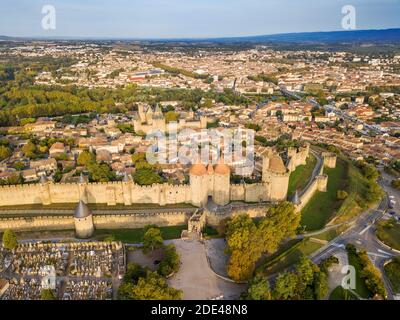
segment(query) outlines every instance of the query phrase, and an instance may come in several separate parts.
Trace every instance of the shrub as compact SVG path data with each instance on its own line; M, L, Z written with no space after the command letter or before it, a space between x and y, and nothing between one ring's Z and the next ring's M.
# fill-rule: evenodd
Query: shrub
M348 197L348 193L344 190L338 190L337 193L337 199L339 200L343 200L347 198Z

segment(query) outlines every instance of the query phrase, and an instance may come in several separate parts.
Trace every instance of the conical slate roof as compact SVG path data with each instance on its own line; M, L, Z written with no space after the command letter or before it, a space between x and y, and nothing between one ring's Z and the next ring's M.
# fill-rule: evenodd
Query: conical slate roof
M87 217L91 215L92 215L92 213L88 206L81 200L78 204L75 210L74 217L77 218L82 219Z

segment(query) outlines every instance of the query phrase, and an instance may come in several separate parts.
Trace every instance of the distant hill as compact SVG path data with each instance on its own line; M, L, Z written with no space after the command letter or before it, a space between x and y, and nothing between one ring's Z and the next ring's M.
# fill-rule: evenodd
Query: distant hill
M321 43L358 42L371 42L375 43L400 42L400 28L396 29L374 30L335 31L331 32L317 32L295 33L268 35L226 38L214 39L219 41L250 42L256 43L281 42L310 43L310 42Z
M50 40L87 41L91 40L96 41L127 41L150 42L170 42L193 43L249 43L253 44L274 43L286 43L309 44L316 43L320 44L357 43L400 43L400 28L394 29L367 30L316 32L288 33L280 34L252 36L236 37L204 38L182 38L160 39L117 38L83 37L12 37L0 35L0 40L7 41Z

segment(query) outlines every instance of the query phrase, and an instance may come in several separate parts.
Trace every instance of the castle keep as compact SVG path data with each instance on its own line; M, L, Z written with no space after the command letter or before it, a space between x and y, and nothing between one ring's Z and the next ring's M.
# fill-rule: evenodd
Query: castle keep
M142 132L145 134L155 131L167 132L167 122L159 106L156 107L154 111L150 106L145 109L144 105L140 104L138 107L138 114L133 121L133 125L135 132ZM193 129L203 129L207 128L207 117L200 116L198 120L195 119L194 112L190 112L187 118L181 118L179 119L175 129L178 131L188 128Z

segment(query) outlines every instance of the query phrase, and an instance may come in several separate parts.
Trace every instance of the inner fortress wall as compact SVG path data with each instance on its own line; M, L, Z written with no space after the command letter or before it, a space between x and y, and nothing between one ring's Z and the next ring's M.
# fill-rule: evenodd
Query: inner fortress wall
M182 225L186 224L192 213L180 212L164 212L166 213L126 214L104 215L94 215L93 218L95 228L100 229L131 229L142 228L148 225L154 224L161 227L170 226ZM75 227L73 214L69 216L38 216L15 218L4 218L0 219L0 233L7 229L19 232L24 231L45 231L68 230L73 230Z
M44 184L31 184L0 187L0 206L12 206L38 204L44 204L77 203L83 198L87 203L100 204L106 204L110 205L139 203L148 204L161 204L159 205L186 203L191 203L190 194L190 185L184 185L176 186L164 184L160 184L149 186L139 186L129 182L129 187L124 188L123 182L75 184L52 183L48 182Z
M207 210L204 212L206 216L207 225L214 227L218 227L223 220L236 216L243 214L247 214L252 218L260 218L266 216L267 209L267 205L263 205L250 207L236 208L222 212L211 212Z

